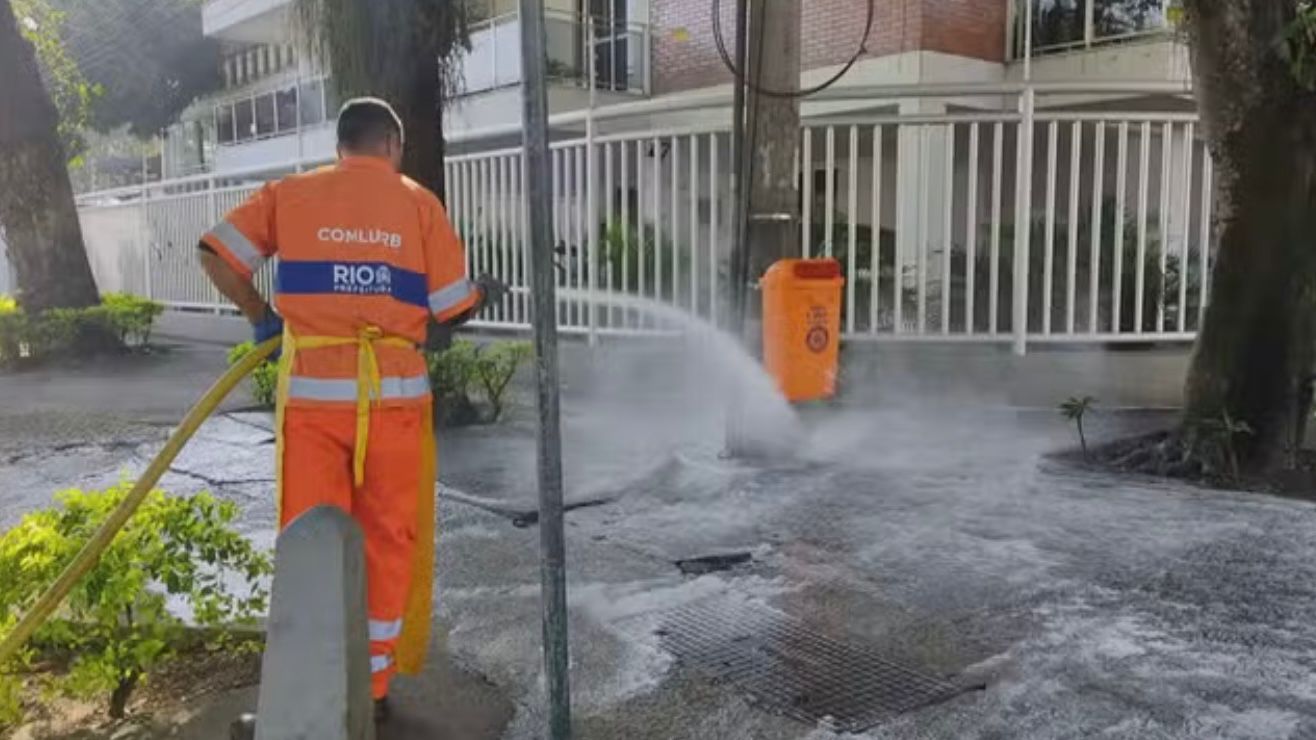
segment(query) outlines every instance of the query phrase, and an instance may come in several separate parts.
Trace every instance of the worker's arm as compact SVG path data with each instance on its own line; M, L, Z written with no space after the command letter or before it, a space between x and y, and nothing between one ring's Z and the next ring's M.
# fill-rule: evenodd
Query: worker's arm
M272 310L264 298L256 289L251 279L240 274L215 252L213 248L203 242L199 246L200 261L204 270L219 292L237 306L242 313L253 325L265 319Z
M231 212L202 237L199 254L203 269L221 294L234 303L253 326L257 342L282 334L282 321L254 287L252 276L267 259L275 255L277 250L274 240L275 203L277 183L268 183Z
M435 199L430 205L424 245L429 292L428 299L429 308L434 319L438 324L449 329L467 322L486 305L497 298L496 281L483 277L474 281L467 279L465 251L441 204Z

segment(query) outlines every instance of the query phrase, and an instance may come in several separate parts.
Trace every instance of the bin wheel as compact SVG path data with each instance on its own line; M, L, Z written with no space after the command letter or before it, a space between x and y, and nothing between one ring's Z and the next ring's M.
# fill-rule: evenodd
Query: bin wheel
M251 714L243 714L230 725L230 729L229 740L254 740L255 736L256 722L255 716Z

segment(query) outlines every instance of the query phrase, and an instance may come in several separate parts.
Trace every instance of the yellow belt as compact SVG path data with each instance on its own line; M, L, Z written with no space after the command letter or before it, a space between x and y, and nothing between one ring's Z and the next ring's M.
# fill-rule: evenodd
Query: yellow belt
M292 368L298 349L313 349L356 344L358 348L356 412L356 425L353 458L354 485L359 486L364 482L365 461L368 444L371 401L377 401L382 397L381 376L375 350L376 345L406 348L414 348L416 343L399 337L384 336L379 328L371 326L362 329L356 337L324 336L307 336L295 337L286 329L278 377L277 428L283 430L283 412L290 395Z

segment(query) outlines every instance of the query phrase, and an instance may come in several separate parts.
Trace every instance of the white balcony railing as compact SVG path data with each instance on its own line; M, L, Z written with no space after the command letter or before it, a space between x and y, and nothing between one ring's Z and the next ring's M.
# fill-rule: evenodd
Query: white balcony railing
M1075 50L1162 34L1169 31L1167 11L1170 0L1016 0L1013 58L1024 57L1027 20L1027 3L1032 2L1032 51L1034 55Z
M602 91L644 94L648 91L649 38L647 25L566 13L548 12L546 22L549 77L554 83L588 87L592 62L595 87ZM521 81L520 24L519 13L510 13L481 22L471 30L471 50L461 59L462 92L472 94L517 84Z

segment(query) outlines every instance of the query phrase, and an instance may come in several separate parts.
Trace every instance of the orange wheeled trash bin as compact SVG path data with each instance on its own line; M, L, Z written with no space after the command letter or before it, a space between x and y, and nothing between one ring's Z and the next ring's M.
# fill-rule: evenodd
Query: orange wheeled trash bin
M839 342L842 287L844 283L839 262L832 259L785 259L773 264L762 278L764 359L767 370L776 380L786 399L795 402L829 398L835 394L839 359Z

